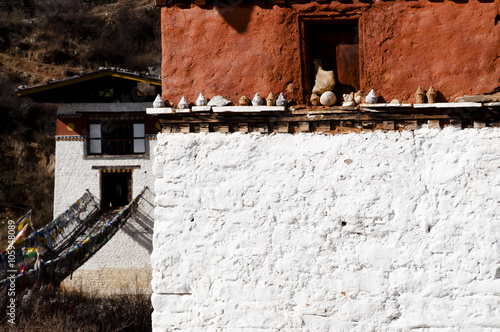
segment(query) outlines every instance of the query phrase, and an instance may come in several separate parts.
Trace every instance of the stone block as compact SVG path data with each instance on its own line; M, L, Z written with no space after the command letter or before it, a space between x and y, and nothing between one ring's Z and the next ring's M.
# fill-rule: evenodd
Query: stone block
M406 124L405 126L407 130L416 130L418 128L418 124L416 120L408 120L407 122L406 120Z
M374 122L372 121L362 121L361 124L363 130L365 130L370 131L374 129Z
M162 133L172 133L172 125L170 124L163 124L162 123L161 128Z
M440 123L440 121L438 120L429 120L428 123L428 127L432 129L437 129L441 128Z
M287 122L278 122L276 128L278 133L288 133L289 131L289 123Z
M299 122L298 127L299 132L309 132L310 130L310 123L308 122Z
M247 133L248 131L248 124L246 123L238 123L236 129L237 127L237 132Z
M208 133L209 131L209 124L207 123L202 123L200 124L200 128L199 132L204 133Z
M181 133L181 126L178 124L172 124L171 127L171 133Z
M328 121L320 121L316 123L316 131L320 133L329 133L330 131L330 122Z
M416 120L407 120L405 121L397 122L397 127L398 125L399 130L413 130L417 129L418 125Z
M191 130L190 125L189 123L182 123L179 125L180 133L190 133Z
M254 125L252 126L253 132L266 133L268 133L269 132L267 123L259 123L261 124Z
M339 126L342 127L352 128L356 127L356 123L354 121L348 120L342 120L341 122L340 120Z
M382 125L382 129L385 130L393 130L395 129L395 125L394 121L383 121Z
M229 125L227 124L220 123L218 127L218 132L223 133L229 133Z
M474 123L474 128L479 128L477 129L484 128L486 127L486 121L482 120L484 121L479 120L475 120Z

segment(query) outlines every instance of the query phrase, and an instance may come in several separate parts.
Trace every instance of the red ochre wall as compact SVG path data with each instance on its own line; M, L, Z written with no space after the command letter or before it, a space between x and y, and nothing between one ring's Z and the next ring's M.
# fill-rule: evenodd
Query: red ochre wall
M59 118L58 116L56 124L56 136L78 136L87 134L87 128L86 121L84 117L67 117Z
M350 15L359 17L360 57L360 80L362 88L367 91L372 88L387 101L396 98L401 101L414 102L416 88L422 85L426 91L432 84L441 94L438 98L451 101L465 94L481 94L493 92L500 87L500 4L487 0L452 1L446 0L439 2L397 0L393 2L378 1L372 4L355 1L351 4L332 3L328 4L313 3L281 6L271 5L220 8L191 6L191 8L167 7L162 8L162 38L163 54L162 75L163 97L177 104L183 95L193 103L201 91L208 98L221 94L236 103L242 94L250 98L258 91L263 98L271 91L275 94L283 91L289 100L302 103L303 93L301 49L299 17L326 16L341 18Z

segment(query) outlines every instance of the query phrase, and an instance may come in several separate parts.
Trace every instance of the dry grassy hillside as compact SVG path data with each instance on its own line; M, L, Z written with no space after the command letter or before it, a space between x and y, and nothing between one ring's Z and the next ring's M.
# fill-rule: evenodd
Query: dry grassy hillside
M33 85L45 83L50 79L58 79L76 74L81 71L92 71L101 66L120 67L138 71L147 71L159 74L161 61L160 22L160 12L152 0L0 0L0 231L9 218L16 219L31 208L35 222L39 227L51 220L53 199L55 112L55 105L39 105L28 100L20 100L15 91L19 85Z

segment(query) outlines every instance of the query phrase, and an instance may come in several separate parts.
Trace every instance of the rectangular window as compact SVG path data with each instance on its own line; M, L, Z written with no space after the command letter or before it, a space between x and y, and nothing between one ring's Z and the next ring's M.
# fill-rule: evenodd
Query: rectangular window
M134 153L145 153L145 127L143 123L135 123L133 124L134 144Z
M101 126L100 124L90 124L89 129L89 150L90 154L98 154L102 153Z
M302 58L304 71L303 80L305 89L304 94L304 102L308 103L310 99L315 80L314 64L314 60L317 59L321 61L323 69L327 71L333 71L336 83L333 91L340 105L343 94L349 91L355 92L360 89L360 61L358 20L335 20L330 18L318 17L302 18L302 47L303 53Z
M144 123L118 122L105 122L101 123L89 124L89 144L88 150L89 154L118 155L145 154L146 152L145 131L145 127Z

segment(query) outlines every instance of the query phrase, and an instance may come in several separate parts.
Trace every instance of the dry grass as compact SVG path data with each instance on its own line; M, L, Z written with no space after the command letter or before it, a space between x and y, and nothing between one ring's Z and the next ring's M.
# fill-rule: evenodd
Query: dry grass
M57 66L90 70L95 70L101 66L126 68L138 71L148 71L148 67L155 67L159 71L161 60L160 21L160 10L150 1L70 0L40 0L17 5L13 4L3 13L0 7L0 33L3 37L0 41L0 51L14 57L28 60L33 64ZM20 71L18 75L23 75Z
M132 294L100 295L95 293L87 293L83 291L46 290L33 293L29 295L24 295L17 305L16 311L15 326L8 322L5 316L0 325L0 331L38 331L42 332L49 331L86 331L151 331L152 327L151 322L152 306L150 300L150 295L139 292ZM2 316L6 311L2 305Z

